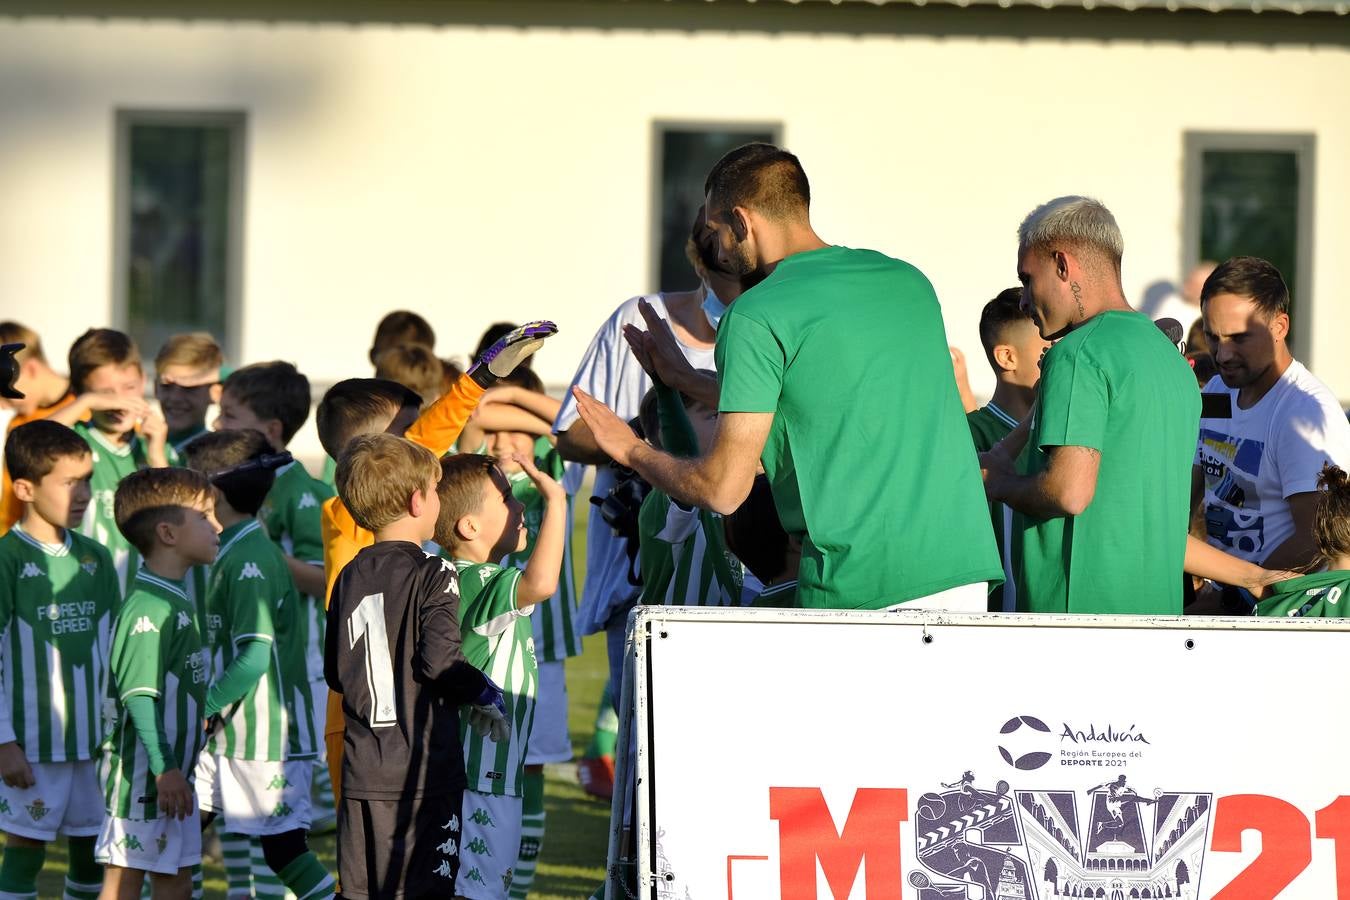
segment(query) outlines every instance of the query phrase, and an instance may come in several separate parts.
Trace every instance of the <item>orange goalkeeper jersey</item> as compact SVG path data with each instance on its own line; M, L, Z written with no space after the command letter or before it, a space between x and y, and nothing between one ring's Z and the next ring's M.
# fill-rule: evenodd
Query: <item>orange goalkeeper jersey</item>
M485 391L466 373L440 398L417 419L404 436L415 443L430 450L439 457L445 454L457 438ZM322 530L326 584L326 605L331 603L333 587L342 569L364 548L374 543L373 533L358 526L339 497L332 497L322 505ZM344 720L340 695L330 690L327 712L325 735L329 767L335 799L340 799Z

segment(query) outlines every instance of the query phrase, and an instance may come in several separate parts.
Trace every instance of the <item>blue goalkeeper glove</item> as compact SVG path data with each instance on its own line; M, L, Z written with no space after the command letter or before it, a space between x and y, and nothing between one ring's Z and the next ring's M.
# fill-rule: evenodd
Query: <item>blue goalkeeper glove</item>
M485 676L485 687L478 697L468 705L469 725L479 737L490 737L492 741L499 743L509 738L511 729L506 714L506 708L502 691L498 686Z
M524 360L539 349L546 338L557 333L557 326L551 321L534 321L521 326L505 334L483 353L469 370L468 375L483 388L491 387L496 381L509 375Z

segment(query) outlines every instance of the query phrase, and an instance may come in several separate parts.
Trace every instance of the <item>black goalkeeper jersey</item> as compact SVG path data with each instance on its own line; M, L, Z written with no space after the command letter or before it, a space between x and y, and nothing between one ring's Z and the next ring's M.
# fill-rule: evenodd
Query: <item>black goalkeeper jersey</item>
M463 788L466 782L459 730L459 705L477 699L487 684L485 676L462 657L457 576L452 564L428 555L411 542L390 541L364 548L341 572L334 585L327 616L324 677L331 688L342 695L342 706L346 719L342 773L342 794L356 799L388 799Z

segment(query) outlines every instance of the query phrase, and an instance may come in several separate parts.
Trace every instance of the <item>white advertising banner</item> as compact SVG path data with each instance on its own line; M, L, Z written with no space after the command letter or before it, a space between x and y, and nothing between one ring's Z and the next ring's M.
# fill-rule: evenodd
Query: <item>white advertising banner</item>
M639 895L682 900L1012 900L1176 898L1350 900L1350 713L1342 693L1350 680L1350 635L1341 620L1197 620L646 608L636 619Z

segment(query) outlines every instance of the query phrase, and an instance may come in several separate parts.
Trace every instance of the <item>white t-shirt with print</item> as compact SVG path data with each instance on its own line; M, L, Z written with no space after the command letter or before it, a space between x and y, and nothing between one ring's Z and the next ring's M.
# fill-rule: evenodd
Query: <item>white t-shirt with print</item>
M1260 563L1295 531L1287 497L1316 490L1319 471L1328 461L1344 468L1350 465L1350 424L1331 390L1298 362L1294 360L1271 390L1249 409L1238 408L1238 390L1228 388L1217 375L1203 389L1205 393L1227 393L1232 397L1232 419L1202 418L1195 462L1203 471L1205 483L1204 512L1209 543L1248 561Z
M641 400L653 383L634 357L623 335L624 326L631 323L645 330L646 325L638 308L638 299L645 299L663 318L670 318L662 297L658 294L632 298L622 304L599 329L582 359L572 383L598 399L626 421L638 416ZM587 532L587 568L581 599L578 625L583 635L600 630L615 608L637 597L641 590L628 582L628 557L622 540L616 537L596 509L592 506ZM553 428L554 434L564 432L580 417L570 389L566 394ZM685 356L695 369L715 369L713 348L702 349L683 346ZM611 466L598 467L592 494L604 498L618 481ZM580 488L586 466L569 465L564 477L563 486L572 495Z

